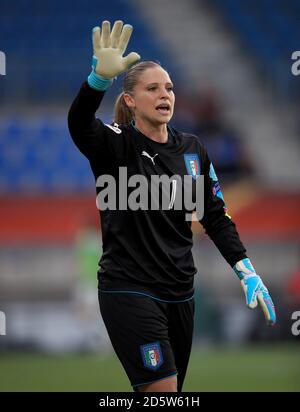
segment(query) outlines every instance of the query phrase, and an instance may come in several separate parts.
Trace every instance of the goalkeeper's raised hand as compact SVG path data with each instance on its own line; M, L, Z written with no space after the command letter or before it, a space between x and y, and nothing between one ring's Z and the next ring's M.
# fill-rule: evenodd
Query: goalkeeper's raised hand
M110 21L102 21L102 27L95 27L93 30L93 69L88 78L88 82L91 87L97 90L106 90L112 83L114 78L125 71L133 64L141 58L137 53L133 52L124 57L123 57L130 39L133 29L132 25L126 24L124 26L122 21L119 20L114 23L112 30L110 30Z
M242 286L245 294L247 306L251 309L255 309L259 302L262 309L268 325L273 326L276 322L276 315L274 305L268 290L262 281L262 279L256 273L249 259L248 258L237 262L233 268L235 272L238 276L241 281Z

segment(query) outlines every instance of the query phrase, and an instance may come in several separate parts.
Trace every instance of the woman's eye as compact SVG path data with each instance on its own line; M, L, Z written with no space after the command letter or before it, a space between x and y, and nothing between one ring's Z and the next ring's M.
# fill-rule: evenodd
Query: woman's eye
M155 90L157 88L155 87L151 87L147 89L150 91Z
M173 91L173 87L169 87L166 89L170 92Z

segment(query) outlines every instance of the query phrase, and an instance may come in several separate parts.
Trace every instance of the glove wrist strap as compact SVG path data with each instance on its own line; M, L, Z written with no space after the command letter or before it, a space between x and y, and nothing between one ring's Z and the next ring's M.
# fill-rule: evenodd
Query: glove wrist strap
M92 70L87 80L90 87L98 91L104 91L108 89L112 84L114 79L105 79L101 76L97 74L96 74L94 70Z
M251 276L257 275L256 274L255 270L249 258L244 258L236 263L233 267L233 269L236 274L240 280L242 280Z

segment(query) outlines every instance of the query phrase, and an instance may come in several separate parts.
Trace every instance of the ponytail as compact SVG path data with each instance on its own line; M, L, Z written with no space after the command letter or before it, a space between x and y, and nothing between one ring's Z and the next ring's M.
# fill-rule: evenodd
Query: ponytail
M114 107L114 122L115 122L120 125L128 125L133 119L133 115L131 111L127 105L126 104L124 98L124 92L123 92L121 93L120 93L116 100Z

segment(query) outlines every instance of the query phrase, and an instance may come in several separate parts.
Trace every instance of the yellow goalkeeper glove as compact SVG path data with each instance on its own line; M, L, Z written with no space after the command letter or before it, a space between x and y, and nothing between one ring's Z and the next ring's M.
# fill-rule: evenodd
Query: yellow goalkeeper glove
M123 25L122 21L119 20L114 23L112 30L110 30L110 21L102 21L102 28L96 26L93 30L93 70L88 78L88 82L90 86L98 90L104 90L111 85L114 78L127 70L133 64L141 58L137 53L133 52L124 57L122 56L125 52L131 36L133 28L131 25L127 24Z

